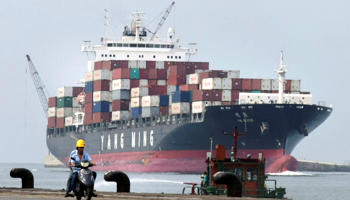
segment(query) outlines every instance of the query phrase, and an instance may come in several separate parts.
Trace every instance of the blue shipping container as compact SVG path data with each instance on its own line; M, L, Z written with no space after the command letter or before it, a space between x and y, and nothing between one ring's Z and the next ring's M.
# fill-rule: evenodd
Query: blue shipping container
M131 116L134 120L134 118L139 118L139 115L142 114L142 108L138 107L136 108L131 108Z
M191 96L190 98L191 95L190 91L175 91L177 92L173 92L172 95L172 103L185 102L190 102L191 98Z
M162 106L169 106L169 95L160 95L160 101L159 105Z
M93 82L86 82L85 85L85 93L89 93L93 92Z
M93 113L104 112L109 112L110 103L105 101L101 102L94 102L93 105Z

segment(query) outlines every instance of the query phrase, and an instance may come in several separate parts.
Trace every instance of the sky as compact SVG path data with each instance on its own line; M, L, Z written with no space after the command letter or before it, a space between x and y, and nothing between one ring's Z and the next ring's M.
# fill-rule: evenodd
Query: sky
M278 77L274 70L278 68L281 49L284 53L284 62L288 70L285 78L301 80L301 91L310 91L313 95L313 104L323 101L335 108L330 117L307 137L299 143L292 153L295 158L342 164L350 159L350 135L347 130L350 117L348 83L350 59L350 22L349 1L313 0L306 1L298 0L291 1L271 0L259 1L245 0L209 1L191 0L178 0L159 33L165 37L169 27L173 27L182 47L192 42L197 43L198 53L190 60L210 62L210 70L240 70L242 78L251 78L274 79ZM48 151L45 138L47 121L33 83L29 73L26 55L30 56L43 82L52 97L57 95L57 88L64 86L76 86L87 70L87 55L80 50L83 40L91 40L93 44L100 44L100 38L105 35L105 9L109 9L113 36L121 36L124 26L131 24L126 18L134 11L144 11L150 18L144 23L150 29L155 31L160 15L173 2L166 0L135 1L131 0L106 0L102 1L80 0L70 1L66 0L54 1L35 0L31 1L17 0L19 1L1 1L0 6L0 55L1 77L0 124L2 128L0 132L0 162L43 163Z

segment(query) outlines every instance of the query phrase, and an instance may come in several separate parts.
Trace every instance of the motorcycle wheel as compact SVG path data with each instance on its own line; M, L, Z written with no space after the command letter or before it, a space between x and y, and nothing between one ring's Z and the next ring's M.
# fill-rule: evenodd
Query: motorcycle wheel
M86 198L87 200L91 200L93 191L92 187L87 187L86 190L86 196L87 194Z

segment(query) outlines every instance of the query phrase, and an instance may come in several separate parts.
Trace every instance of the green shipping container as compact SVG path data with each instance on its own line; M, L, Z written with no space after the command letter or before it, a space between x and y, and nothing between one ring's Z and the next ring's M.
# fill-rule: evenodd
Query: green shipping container
M139 70L139 69L130 69L130 79L139 79L139 73L140 75Z
M193 102L193 91L190 91L190 102Z
M72 98L74 97L60 97L62 98L57 98L57 108L70 107L72 107Z
M252 93L261 93L261 91L259 90L253 90Z

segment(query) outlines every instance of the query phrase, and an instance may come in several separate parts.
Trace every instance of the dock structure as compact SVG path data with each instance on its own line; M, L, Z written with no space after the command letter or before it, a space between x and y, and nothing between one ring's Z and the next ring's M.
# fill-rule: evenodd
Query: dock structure
M197 200L207 200L215 198L215 199L224 200L228 199L233 200L237 199L242 200L257 200L258 198L248 198L243 197L237 198L223 196L203 195L196 195L174 194L164 194L158 193L160 194L150 193L124 193L106 192L102 192L96 191L99 196L95 199L108 200L123 199L127 200L152 199L157 200L157 199L161 200L165 199L174 200L190 199ZM35 199L45 200L60 199L64 199L65 190L36 189L32 189L12 188L0 188L0 200L4 199L9 200ZM74 199L72 198L65 198L68 199ZM258 199L261 200L261 198Z
M304 160L299 159L298 161L297 159L298 165L297 171L304 171L323 172L350 172L350 165L346 165L333 163L323 162L316 161Z
M61 168L65 167L63 168L67 167L59 160L54 156L52 155L47 155L45 156L44 167L56 167L54 168L59 167Z

